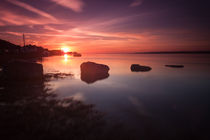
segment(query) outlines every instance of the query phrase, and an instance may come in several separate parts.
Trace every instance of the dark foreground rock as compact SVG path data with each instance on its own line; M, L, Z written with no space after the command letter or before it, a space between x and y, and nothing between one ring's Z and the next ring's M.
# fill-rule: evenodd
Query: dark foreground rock
M3 75L6 80L16 80L21 81L25 80L36 81L42 81L43 79L43 66L40 64L24 61L10 61L5 67L4 65L3 71Z
M109 75L108 71L110 70L108 66L103 64L99 64L92 62L85 62L80 65L81 73L81 80L86 82L87 83L94 83L95 81L104 79L108 77L109 77Z
M148 66L142 66L138 64L132 64L130 68L132 72L146 72L151 70L152 68Z
M165 65L166 67L177 68L184 68L184 65Z

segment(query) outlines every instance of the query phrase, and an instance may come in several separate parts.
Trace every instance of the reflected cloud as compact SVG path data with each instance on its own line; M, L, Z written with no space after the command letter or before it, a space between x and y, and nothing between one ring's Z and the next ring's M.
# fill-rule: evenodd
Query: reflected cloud
M85 97L84 97L83 93L79 93L81 92L77 93L73 96L74 101L75 100L82 101L85 101Z
M142 102L140 102L140 101L137 97L131 96L129 96L128 99L137 109L136 111L140 114L143 115L147 115L146 110L145 112L145 108Z

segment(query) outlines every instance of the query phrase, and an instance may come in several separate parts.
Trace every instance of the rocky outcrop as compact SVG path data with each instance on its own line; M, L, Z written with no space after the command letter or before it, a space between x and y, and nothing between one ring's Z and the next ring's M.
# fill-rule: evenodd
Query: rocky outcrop
M151 70L152 68L148 66L144 66L137 64L132 64L130 68L132 72L146 72Z
M92 83L96 82L95 81L104 79L109 77L109 75L108 71L110 70L108 66L103 64L99 64L92 62L85 62L80 65L81 73L81 80L89 84Z
M18 81L16 80L23 81L27 80L30 81L42 81L43 79L43 68L42 64L40 64L24 61L11 61L5 66L4 66L3 70L3 74L6 80L13 80Z
M177 68L184 68L184 65L165 65L166 67Z

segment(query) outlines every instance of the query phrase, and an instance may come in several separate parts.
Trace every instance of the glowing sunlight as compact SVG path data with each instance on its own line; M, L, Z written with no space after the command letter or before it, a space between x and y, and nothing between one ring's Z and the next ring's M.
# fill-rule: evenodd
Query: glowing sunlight
M70 48L66 47L62 47L61 50L65 53L66 53L70 52Z
M64 62L67 62L69 57L68 54L64 54Z

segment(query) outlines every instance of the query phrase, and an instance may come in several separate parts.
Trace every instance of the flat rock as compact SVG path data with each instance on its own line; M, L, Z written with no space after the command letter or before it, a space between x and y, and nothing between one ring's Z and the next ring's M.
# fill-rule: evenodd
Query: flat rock
M96 82L95 81L104 79L109 77L109 73L108 73L110 69L109 68L107 65L94 63L95 62L85 62L80 65L81 73L81 80L89 84L92 83Z
M151 70L152 68L148 66L144 66L137 64L132 64L130 68L132 72L146 72Z

